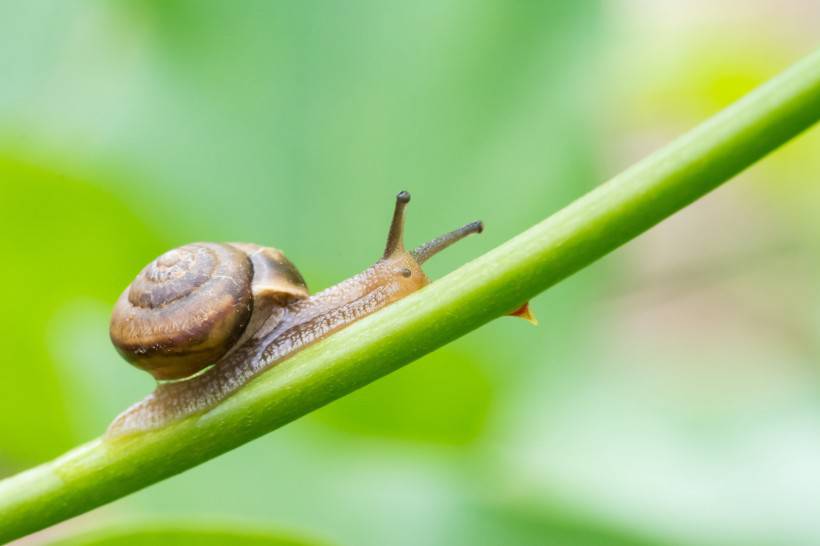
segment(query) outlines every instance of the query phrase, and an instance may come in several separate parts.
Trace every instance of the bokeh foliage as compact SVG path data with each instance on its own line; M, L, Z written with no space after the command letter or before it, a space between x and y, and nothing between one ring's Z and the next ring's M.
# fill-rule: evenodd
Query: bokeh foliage
M674 61L640 43L632 66L619 56L618 5L593 2L266 2L265 1L0 2L0 223L2 325L7 341L0 366L0 476L37 463L99 433L118 411L150 390L151 381L120 361L106 339L109 307L140 267L169 247L194 240L247 240L282 247L316 290L360 270L380 254L394 192L406 188L414 194L408 221L408 243L419 242L478 216L488 224L484 235L437 258L427 269L435 277L531 225L670 136L724 105L799 55L783 43L750 61L738 53L751 39L742 35L721 64L693 35ZM743 521L766 502L721 512L721 490L731 506L754 474L755 459L743 460L747 472L711 490L695 477L689 489L684 478L732 467L731 449L750 445L741 432L751 412L774 421L762 401L774 396L785 419L815 423L820 408L808 393L786 404L800 378L817 378L790 345L766 344L754 373L785 386L776 392L730 390L744 367L731 367L714 393L701 387L714 378L700 368L751 357L743 345L759 323L746 324L733 343L679 342L662 329L629 328L664 301L690 293L652 269L653 246L639 246L562 284L534 303L539 330L511 320L498 322L289 427L186 474L81 519L84 528L147 516L254 521L325 538L332 544L684 544L771 535L778 545L777 526ZM806 184L788 192L760 182L747 192L717 199L717 213L691 216L688 224L714 225L745 203L780 199L767 219L786 233L816 230ZM819 172L816 135L809 135L763 176L808 179ZM697 310L735 309L726 294L694 281L694 290L712 305L681 313L689 333L703 320ZM709 246L674 233L663 240L690 258ZM631 304L633 280L658 283L665 292ZM695 265L709 266L738 246L728 239ZM793 521L801 538L818 536L798 513ZM776 275L752 284L757 293L776 285ZM784 362L793 373L779 374L761 362ZM789 238L790 248L806 248L818 239ZM621 135L648 134L657 140L635 144ZM623 68L653 66L655 79ZM818 323L809 309L799 332ZM725 516L734 523L722 530L712 522ZM769 483L773 505L784 494ZM788 224L798 206L804 223ZM662 313L656 324L678 324ZM799 455L820 454L811 443Z

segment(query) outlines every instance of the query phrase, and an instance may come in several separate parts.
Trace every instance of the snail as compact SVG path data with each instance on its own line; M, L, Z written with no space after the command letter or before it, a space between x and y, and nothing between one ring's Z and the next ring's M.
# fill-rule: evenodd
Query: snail
M210 410L255 377L305 347L422 288L430 282L420 266L433 255L470 234L482 232L482 222L473 222L409 251L403 245L404 210L411 197L405 190L398 194L384 254L376 263L358 274L312 296L297 268L277 249L246 243L194 243L170 250L146 266L120 296L111 315L110 337L118 352L133 365L152 374L159 382L154 392L119 415L109 427L109 436L160 428L167 423ZM528 317L521 309L511 314Z

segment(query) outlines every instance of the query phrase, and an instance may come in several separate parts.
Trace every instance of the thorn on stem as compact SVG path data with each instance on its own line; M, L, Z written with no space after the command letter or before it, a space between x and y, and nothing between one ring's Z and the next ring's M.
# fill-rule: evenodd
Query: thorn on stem
M539 324L537 319L534 314L531 310L529 306L529 302L525 302L522 306L507 315L511 316L521 318L525 320L534 326L536 326Z

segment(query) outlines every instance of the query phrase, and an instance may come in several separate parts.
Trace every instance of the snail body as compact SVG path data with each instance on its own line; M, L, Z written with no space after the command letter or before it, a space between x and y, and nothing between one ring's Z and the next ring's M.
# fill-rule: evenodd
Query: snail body
M113 311L110 332L112 341L122 357L160 380L154 392L119 415L109 428L109 436L159 428L170 422L203 412L220 403L255 377L305 347L419 289L430 282L420 266L426 259L467 235L482 232L482 223L473 222L408 252L402 240L405 207L411 196L403 191L398 196L383 258L362 272L311 296L301 275L280 250L244 243L197 243L169 251L147 266L120 297Z

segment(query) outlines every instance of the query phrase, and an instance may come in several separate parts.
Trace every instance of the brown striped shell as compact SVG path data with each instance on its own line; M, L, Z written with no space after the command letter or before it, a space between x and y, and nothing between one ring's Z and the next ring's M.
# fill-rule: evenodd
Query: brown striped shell
M308 296L307 287L295 266L278 250L245 243L194 243L168 251L146 266L120 297L115 306L110 325L110 336L119 353L133 365L149 372L158 380L181 379L192 375L216 362L231 350L239 340L253 333L270 315L274 309Z

